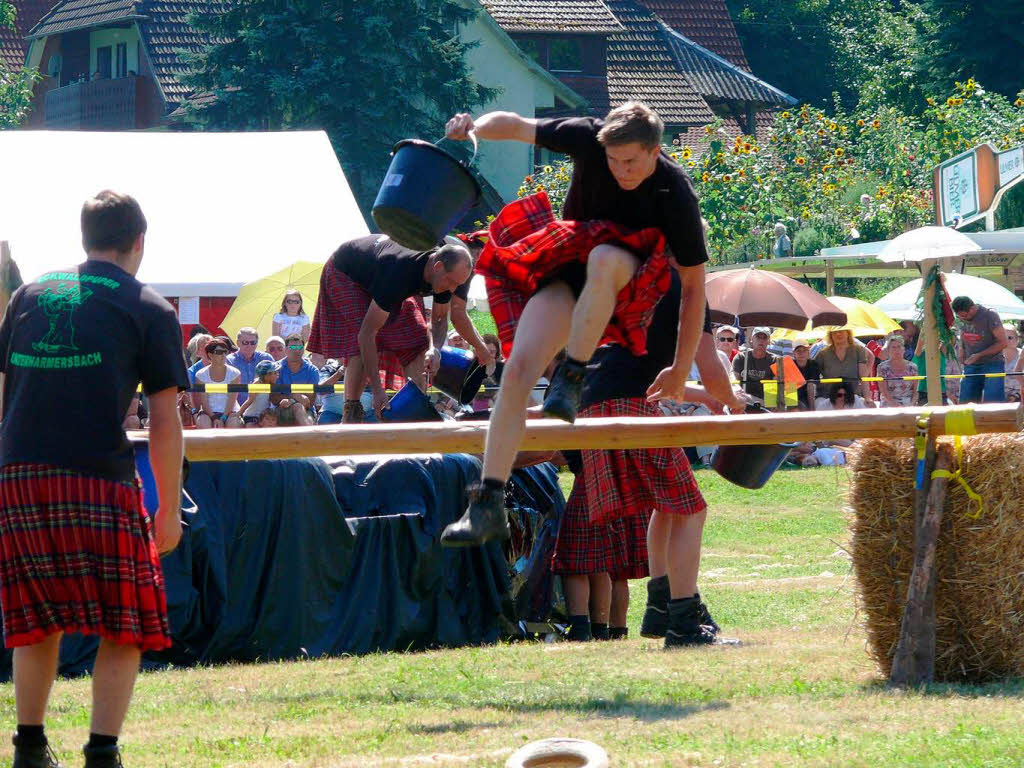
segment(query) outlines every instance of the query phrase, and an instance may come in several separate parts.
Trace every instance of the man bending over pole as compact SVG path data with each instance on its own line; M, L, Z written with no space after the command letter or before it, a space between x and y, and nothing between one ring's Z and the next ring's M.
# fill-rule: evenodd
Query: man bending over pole
M604 121L591 118L527 119L511 112L489 112L475 121L467 114L457 115L447 123L447 137L464 140L472 130L480 139L515 140L539 145L574 158L574 169L563 212L564 224L551 223L510 247L494 241L526 219L543 219L535 209L547 203L546 195L509 204L490 228L491 237L480 257L480 269L487 277L492 313L500 303L491 298L492 288L516 287L527 299L514 327L515 342L503 335L503 346L511 348L487 434L481 485L471 492L470 505L462 518L446 528L441 539L446 546L473 546L509 535L503 490L524 432L527 398L546 365L563 346L569 354L551 385L544 404L545 414L572 422L576 417L586 363L599 343L613 329L640 355L645 351L645 329L655 305L668 288L668 270L658 275L653 264L669 255L681 278L683 300L673 364L660 373L650 390L660 397L681 396L704 320L704 264L708 257L696 196L684 170L660 150L664 124L654 111L640 103L628 103L611 111Z
M89 742L84 747L86 768L114 768L121 765L117 741L130 700L142 652L171 646L160 555L173 550L180 538L180 476L183 452L176 394L188 386L176 313L164 299L135 279L143 255L146 221L137 202L128 196L105 190L84 203L81 215L82 242L89 259L77 266L45 275L14 293L0 328L0 369L3 373L3 419L0 425L0 586L5 644L13 649L16 713L14 768L52 768L58 764L44 734L44 715L57 668L61 635L67 631L100 636L92 677L93 705ZM159 506L152 524L142 506L132 449L121 422L140 381L150 403L149 455L159 496Z
M436 367L438 360L432 339L443 339L447 329L447 308L450 303L458 303L451 316L456 329L475 347L478 361L491 365L490 353L466 314L465 307L474 262L466 246L450 244L420 253L403 247L383 235L372 235L343 243L325 265L321 277L320 292L308 346L310 352L341 361L345 367L343 423L362 422L364 413L359 399L368 380L377 417L388 400L378 370L392 370L395 360L422 390L426 390L425 365ZM433 294L432 331L428 329L422 297Z

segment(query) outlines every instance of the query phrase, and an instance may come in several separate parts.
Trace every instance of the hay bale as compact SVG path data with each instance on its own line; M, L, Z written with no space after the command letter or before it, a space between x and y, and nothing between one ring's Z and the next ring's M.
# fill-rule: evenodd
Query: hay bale
M950 481L937 551L936 620L936 680L950 682L979 682L1024 675L1024 435L978 435L964 440L964 477L985 502L984 513L977 519L970 517L976 510L959 484ZM853 513L851 555L867 626L869 650L887 678L896 649L913 560L914 540L914 470L916 458L911 440L866 440L856 443L849 456L851 476L848 505Z

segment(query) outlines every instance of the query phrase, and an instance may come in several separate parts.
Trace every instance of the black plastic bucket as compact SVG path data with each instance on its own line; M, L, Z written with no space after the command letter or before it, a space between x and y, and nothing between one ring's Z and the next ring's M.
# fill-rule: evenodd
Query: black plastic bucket
M382 410L382 420L386 422L410 422L443 421L442 417L434 407L425 393L411 380L407 380L405 386L392 397L386 408Z
M383 233L405 247L417 250L427 250L436 246L444 237L480 199L481 191L479 184L463 164L445 151L426 141L406 139L395 145L389 169L383 181L372 209L373 220Z
M711 459L711 466L722 477L735 484L748 489L758 489L763 487L788 456L797 443L784 443L764 445L722 445L717 448Z
M440 366L433 380L433 386L463 405L467 404L473 400L480 388L479 383L472 392L466 385L472 374L478 367L471 352L457 348L445 346L440 349L441 359ZM483 378L479 377L482 385Z

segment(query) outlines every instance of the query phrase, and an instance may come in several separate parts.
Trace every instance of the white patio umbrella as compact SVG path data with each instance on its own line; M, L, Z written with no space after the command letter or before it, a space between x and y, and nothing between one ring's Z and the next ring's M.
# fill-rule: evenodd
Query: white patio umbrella
M935 226L927 226L906 232L893 239L878 255L879 260L886 262L922 262L922 274L926 276L937 266L940 259L960 257L979 250L977 244L967 236L951 228ZM939 344L937 320L934 314L934 302L935 290L933 282L924 294L924 327L922 331L925 341L927 386L929 405L941 405L941 396L939 362Z
M962 295L970 296L973 301L997 312L1002 320L1024 320L1024 302L1004 286L984 278L956 273L946 273L945 282L948 295L952 298ZM922 279L918 278L898 287L873 304L893 318L899 320L915 320L918 314L917 302L923 283Z

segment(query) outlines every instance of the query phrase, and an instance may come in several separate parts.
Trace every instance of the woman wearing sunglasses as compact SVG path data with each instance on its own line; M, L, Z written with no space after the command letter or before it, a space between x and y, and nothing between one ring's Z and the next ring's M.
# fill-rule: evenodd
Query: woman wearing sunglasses
M242 420L238 413L238 403L236 394L200 392L193 395L199 402L199 411L196 417L196 427L201 428L242 428ZM207 344L205 350L211 364L196 373L195 382L206 384L238 384L242 375L238 369L228 365L226 359L230 349L224 341L215 338Z

